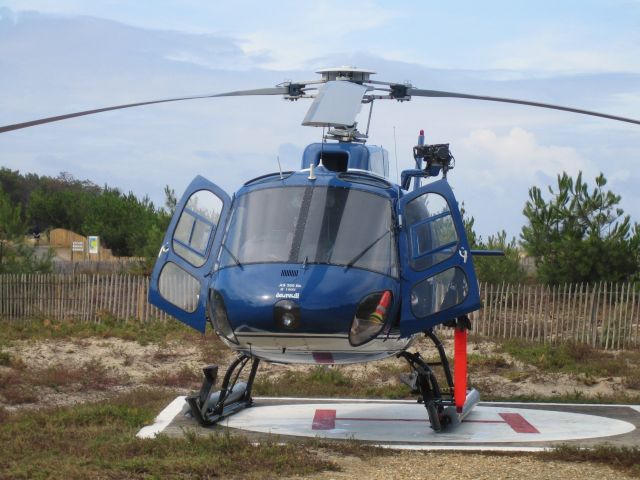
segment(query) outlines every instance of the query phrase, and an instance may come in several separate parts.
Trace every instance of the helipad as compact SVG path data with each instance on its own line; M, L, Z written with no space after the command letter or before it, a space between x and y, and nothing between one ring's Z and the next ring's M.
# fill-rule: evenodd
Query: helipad
M444 449L539 450L563 443L585 446L606 443L640 447L640 407L620 405L589 405L481 403L455 428L436 434L430 428L424 406L413 401L395 401L276 398L256 398L254 406L229 417L214 429L228 428L248 435L258 440L266 435L276 435L284 441L308 437L320 437L337 440L356 439L393 448ZM186 429L204 434L212 433L212 428L203 428L187 415L184 397L178 397L157 417L155 423L141 430L137 436L149 438L161 433L169 435L182 435Z

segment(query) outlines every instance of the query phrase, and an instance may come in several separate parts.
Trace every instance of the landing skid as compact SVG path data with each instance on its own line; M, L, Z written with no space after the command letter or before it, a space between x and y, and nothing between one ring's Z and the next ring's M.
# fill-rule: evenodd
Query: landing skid
M436 432L441 432L449 425L458 425L479 401L479 394L475 389L467 391L463 407L456 407L454 395L454 383L449 363L442 343L431 329L424 333L430 338L438 350L440 362L426 363L419 353L401 352L396 357L406 359L411 369L411 373L408 378L403 380L411 387L412 392L420 396L419 400L426 408L432 429ZM203 369L204 379L199 393L186 398L193 416L204 426L214 425L222 419L252 405L253 401L251 393L260 359L242 353L231 364L226 371L220 390L211 394L218 372L218 365L210 365ZM443 369L448 388L442 390L432 368L440 365ZM251 366L247 382L238 382L241 373L250 362Z
M433 363L425 362L419 353L402 352L397 355L398 358L404 358L408 363L411 369L411 375L402 380L412 389L412 393L420 395L419 402L424 404L427 411L431 427L436 432L441 432L449 425L458 425L480 400L479 393L474 389L467 391L464 406L460 409L456 407L454 396L454 384L449 362L443 344L431 329L424 333L435 344L441 361ZM436 366L442 366L448 387L444 390L441 388L432 368Z
M251 394L252 387L259 364L260 359L242 354L228 367L219 392L211 393L212 388L216 381L218 370L218 365L210 365L203 368L204 378L199 394L186 397L192 416L198 420L202 426L212 426L222 419L252 405L253 401ZM251 368L247 382L238 382L239 376L250 360Z

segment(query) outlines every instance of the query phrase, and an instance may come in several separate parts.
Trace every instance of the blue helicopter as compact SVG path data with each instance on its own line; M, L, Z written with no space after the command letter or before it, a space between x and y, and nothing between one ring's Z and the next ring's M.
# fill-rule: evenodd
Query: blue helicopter
M372 361L394 356L406 359L412 372L406 380L426 408L432 428L436 431L462 420L480 399L477 390L467 391L466 356L466 333L471 327L468 314L481 307L473 256L498 255L502 252L470 250L458 205L446 178L455 163L448 144L426 145L421 131L413 153L416 167L402 172L399 186L389 180L389 155L383 148L366 144L374 100L408 101L413 97L445 97L505 102L567 111L638 124L638 120L567 107L520 100L413 88L411 84L375 81L370 78L374 72L352 67L321 69L321 80L282 84L276 87L208 95L165 99L89 110L0 127L0 133L80 116L150 104L219 97L253 95L279 95L289 100L314 98L302 125L327 128L321 143L313 143L304 150L299 171L274 172L247 181L232 197L206 178L198 175L185 190L168 228L151 277L149 302L202 333L208 323L227 346L239 354L225 372L219 391L211 392L218 375L218 365L205 366L201 391L187 398L193 417L206 426L253 404L251 389L261 362L332 365ZM408 349L422 333L432 340L438 352L447 385L441 388L430 363ZM433 327L442 324L455 329L454 372ZM359 133L355 119L364 104L370 106L366 133ZM250 364L247 381L239 381L242 372Z

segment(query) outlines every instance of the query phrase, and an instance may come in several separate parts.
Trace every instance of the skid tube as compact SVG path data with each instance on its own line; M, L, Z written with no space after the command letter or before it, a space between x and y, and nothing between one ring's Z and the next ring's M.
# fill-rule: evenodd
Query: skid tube
M397 354L397 358L404 358L408 363L411 369L411 374L405 383L412 389L412 393L420 395L418 402L423 403L426 409L432 429L437 433L441 432L449 425L454 426L459 424L471 411L480 400L478 392L474 389L466 392L463 408L457 408L454 396L454 383L449 362L443 344L431 328L423 333L435 344L440 358L439 362L430 363L425 361L418 352L412 353L405 351ZM432 367L442 366L447 384L447 388L442 390ZM452 322L456 328L466 328L469 323L468 318L462 317Z
M187 396L186 400L190 407L191 415L198 420L201 425L206 426L215 425L218 421L243 409L251 406L253 402L251 395L252 387L260 361L258 357L251 357L245 354L240 354L227 369L219 392L211 393L211 389L215 384L218 371L218 365L210 365L203 368L204 377L202 385L198 394ZM247 382L238 383L239 375L251 360L251 368Z

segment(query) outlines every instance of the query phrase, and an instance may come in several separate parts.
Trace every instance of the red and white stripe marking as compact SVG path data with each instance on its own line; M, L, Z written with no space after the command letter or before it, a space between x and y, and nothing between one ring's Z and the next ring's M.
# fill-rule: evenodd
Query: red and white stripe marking
M634 425L628 422L599 416L549 410L518 408L478 406L466 417L462 423L449 431L436 434L429 426L426 410L423 405L415 403L346 403L303 404L258 406L242 411L225 421L226 426L250 431L285 435L341 439L350 438L383 443L454 443L466 444L562 441L605 437L627 433L635 429Z
M502 406L478 406L464 419L463 423L447 432L436 434L430 428L424 406L413 401L400 401L342 400L331 403L287 403L275 405L260 405L260 400L277 400L274 398L256 398L256 405L224 420L221 425L249 431L305 437L322 437L336 439L356 439L372 441L381 446L402 449L417 449L502 450L508 451L527 450L532 451L545 449L543 442L601 438L628 433L636 429L632 423L606 417L553 410L527 409L528 404L520 404L517 408ZM153 424L143 428L136 434L140 438L152 438L164 431L185 408L185 397L177 397L158 416ZM323 400L316 399L278 398L282 402L304 400L318 402ZM640 416L640 406L624 406L636 410ZM599 405L604 415L608 406Z
M316 409L312 423L312 430L332 430L336 428L336 421L349 422L356 422L358 421L376 423L374 422L386 422L399 423L408 422L429 423L426 418L419 419L413 418L402 418L342 417L337 417L337 410L333 409ZM540 432L532 425L519 413L498 413L502 420L484 420L464 419L463 422L468 423L501 424L502 423L507 424L515 433L532 433L536 434Z

